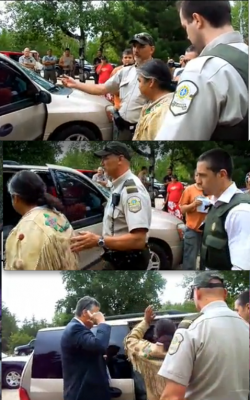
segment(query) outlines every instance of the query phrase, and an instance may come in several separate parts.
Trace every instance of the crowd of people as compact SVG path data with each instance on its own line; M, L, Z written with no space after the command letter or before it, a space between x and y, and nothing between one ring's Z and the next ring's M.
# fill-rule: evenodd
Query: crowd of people
M68 87L74 88L93 95L115 95L119 93L120 101L118 108L114 106L114 123L117 131L114 136L121 140L248 140L248 105L249 101L248 84L248 46L244 41L242 35L233 30L230 0L204 2L190 1L181 1L179 7L181 24L186 31L192 45L181 58L182 69L173 72L173 62L168 65L163 61L152 57L155 51L155 44L152 36L145 32L137 34L130 40L135 64L123 66L107 80L107 67L105 63L105 78L106 82L95 85L88 83L80 83L69 77L63 78L63 84ZM98 72L102 71L103 66L98 66Z
M195 400L247 400L249 392L249 289L238 295L233 310L226 304L227 296L226 283L223 275L217 271L197 273L190 287L190 300L194 301L198 313L186 317L177 328L171 319L163 318L158 320L151 306L146 307L143 320L130 331L124 339L124 347L125 353L133 368L132 378L134 379L136 400L181 400L185 398ZM61 340L62 364L65 400L74 400L81 397L87 400L110 400L122 394L119 389L112 387L111 379L125 379L122 375L122 354L116 364L116 356L123 347L114 336L111 342L111 327L100 310L100 304L96 299L86 296L78 301L74 317L66 327ZM97 325L95 334L90 330ZM153 335L149 332L154 329Z

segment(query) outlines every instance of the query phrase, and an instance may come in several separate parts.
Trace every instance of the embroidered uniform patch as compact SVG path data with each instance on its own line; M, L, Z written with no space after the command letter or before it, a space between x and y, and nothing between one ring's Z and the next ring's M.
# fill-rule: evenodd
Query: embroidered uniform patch
M128 204L128 208L130 212L136 213L140 211L141 209L141 199L138 197L132 197L130 198L129 198L127 202Z
M184 338L182 334L178 333L176 333L173 338L169 348L168 353L169 355L173 355L177 353L181 344L184 340Z
M174 116L182 115L187 113L188 112L190 108L194 98L198 93L199 90L196 84L190 81L183 81L178 85L172 101L171 102L170 106L170 110Z

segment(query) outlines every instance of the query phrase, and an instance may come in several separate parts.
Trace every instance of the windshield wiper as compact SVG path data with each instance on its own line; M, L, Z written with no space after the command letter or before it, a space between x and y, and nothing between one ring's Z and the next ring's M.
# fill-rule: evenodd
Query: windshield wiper
M61 88L60 89L59 85L54 85L48 89L50 93L51 92L55 92L60 90Z

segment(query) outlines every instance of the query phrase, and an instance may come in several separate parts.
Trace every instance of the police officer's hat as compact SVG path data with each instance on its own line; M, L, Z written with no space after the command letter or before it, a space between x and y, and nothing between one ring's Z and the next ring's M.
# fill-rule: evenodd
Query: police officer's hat
M146 46L144 45L154 46L154 41L151 35L147 33L143 32L144 33L135 34L133 38L130 40L129 44L136 43L136 42L140 44Z
M193 299L194 289L197 288L215 288L219 287L223 288L225 287L224 282L224 277L220 272L214 271L203 271L205 272L197 273L191 285L191 288L190 299ZM211 283L211 279L212 280L215 279L221 281L217 283Z
M95 152L94 151L94 155L101 158L110 155L123 155L126 159L130 161L132 156L130 151L124 143L118 142L113 141L105 146L102 150Z

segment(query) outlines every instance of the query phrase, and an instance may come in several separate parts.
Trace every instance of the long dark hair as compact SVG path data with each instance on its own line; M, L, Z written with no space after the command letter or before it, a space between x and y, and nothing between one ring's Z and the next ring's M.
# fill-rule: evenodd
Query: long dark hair
M12 177L8 183L8 190L11 195L17 194L27 205L45 206L51 209L55 209L59 211L63 211L63 206L61 202L56 198L48 193L46 186L42 179L34 172L30 171L23 170L18 172Z
M154 334L156 342L162 343L165 351L168 351L169 345L170 347L171 342L176 330L176 327L172 320L168 319L161 319L156 322Z

